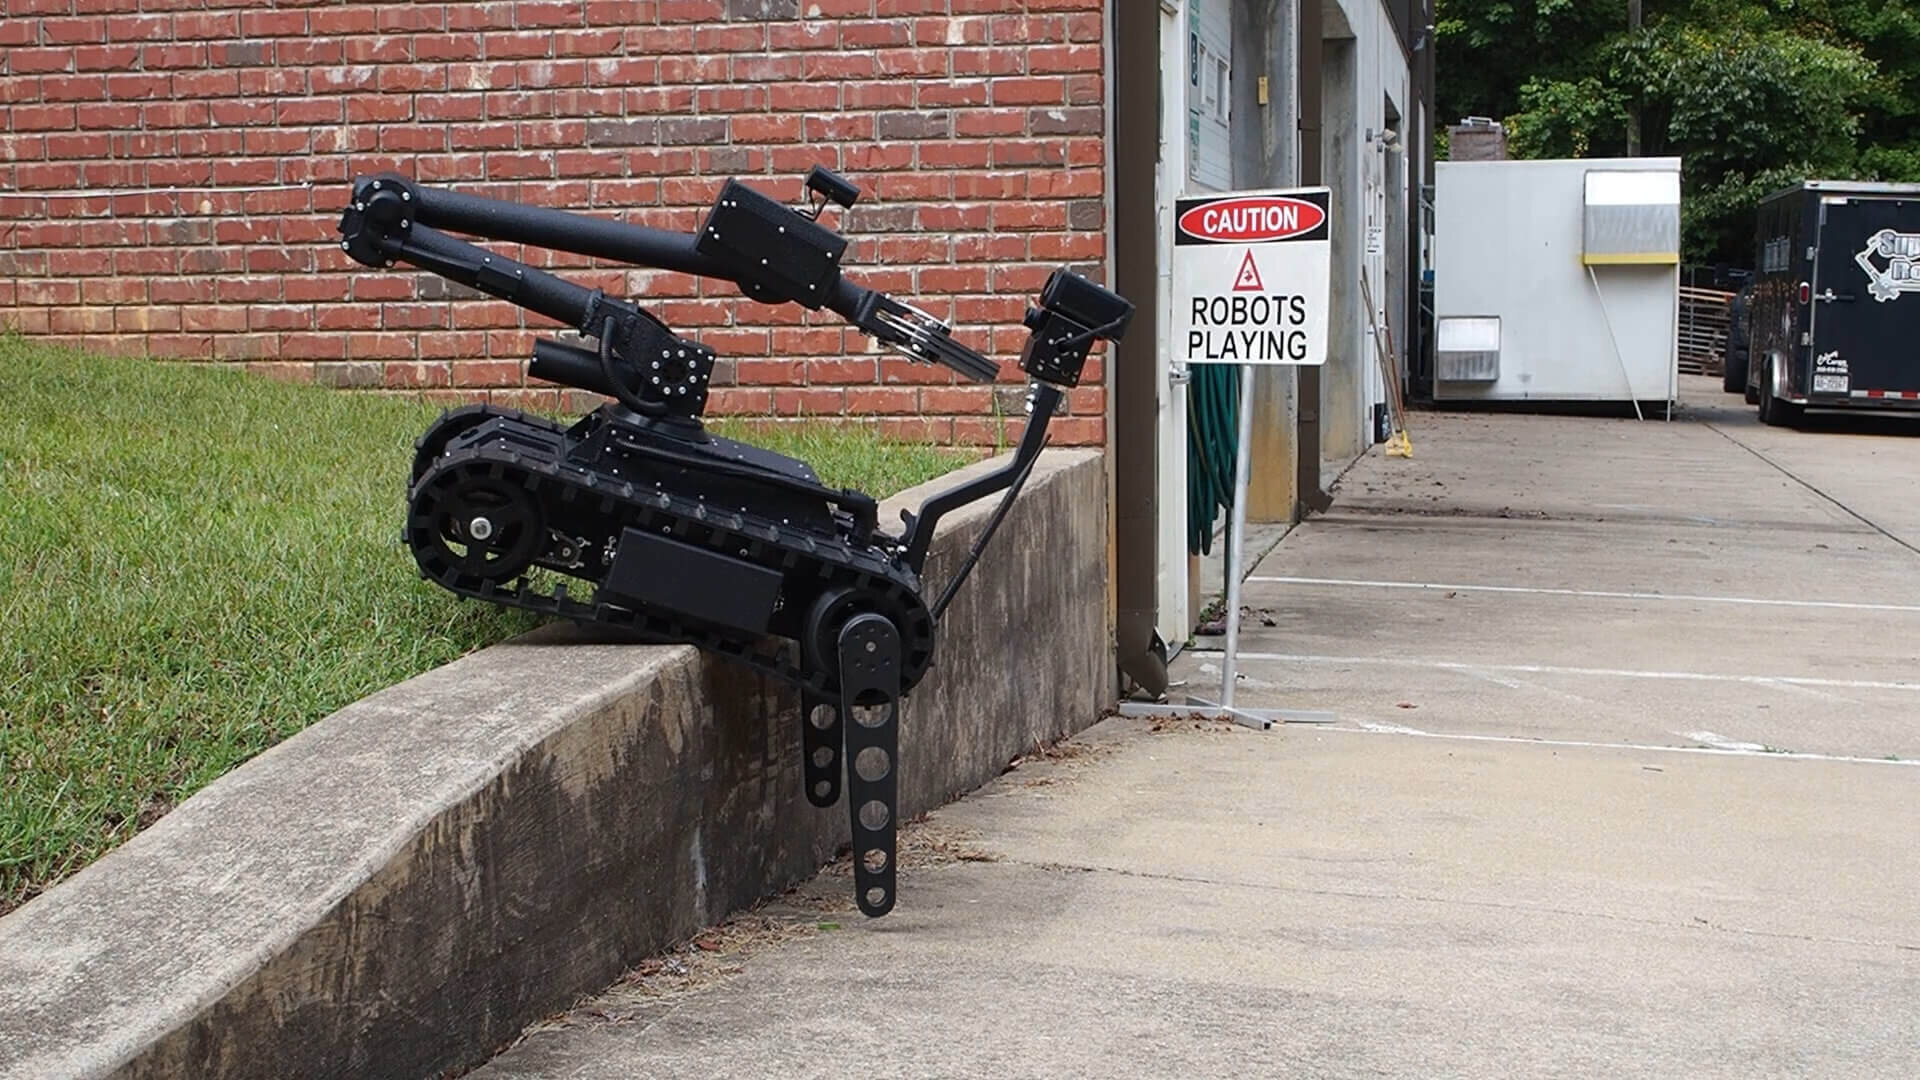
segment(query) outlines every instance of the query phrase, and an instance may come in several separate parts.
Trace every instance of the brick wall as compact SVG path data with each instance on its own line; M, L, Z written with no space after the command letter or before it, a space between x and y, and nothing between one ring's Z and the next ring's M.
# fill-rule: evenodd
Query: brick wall
M343 3L314 0L0 0L0 321L26 333L116 351L244 364L272 375L350 387L539 406L559 404L558 392L523 378L532 342L555 324L414 271L362 272L337 249L336 224L349 176L388 169L471 192L691 231L723 178L735 174L790 202L813 162L834 166L865 189L861 204L837 221L853 242L845 263L858 279L957 322L959 337L1003 362L1004 387L960 383L944 369L895 360L833 316L738 301L735 288L503 244L494 247L592 286L648 301L656 313L726 356L711 414L858 415L915 438L981 443L1018 431L1020 315L1053 266L1071 264L1098 277L1106 249L1102 0L519 0L485 3ZM1057 430L1060 443L1103 442L1105 402L1098 356Z

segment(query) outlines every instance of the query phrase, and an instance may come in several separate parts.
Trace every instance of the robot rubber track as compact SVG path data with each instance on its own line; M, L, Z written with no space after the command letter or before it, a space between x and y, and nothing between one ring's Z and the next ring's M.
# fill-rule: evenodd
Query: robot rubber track
M779 572L793 593L809 600L838 592L865 599L902 629L901 693L909 692L930 667L934 650L934 620L920 596L918 575L894 561L888 549L876 544L863 547L738 508L723 507L603 472L568 458L568 428L522 411L483 405L466 407L444 415L420 442L430 447L447 427L459 430L446 449L417 464L425 469L411 483L405 539L425 578L463 597L588 624L612 627L655 643L687 643L750 667L813 698L832 699L840 696L839 672L827 666L799 664L777 641L674 615L663 610L572 598L565 581L548 590L538 589L522 571L533 566L579 576L584 567L570 564L576 557L599 555L629 527ZM523 494L545 524L548 503L571 504L581 511L577 518L602 521L598 543L574 544L581 534L571 534L558 550L550 536L522 567L503 573L470 573L448 556L446 525L458 525L447 512L442 496L474 476ZM487 437L489 421L505 421L520 429L515 440ZM549 436L539 444L525 438L527 429Z

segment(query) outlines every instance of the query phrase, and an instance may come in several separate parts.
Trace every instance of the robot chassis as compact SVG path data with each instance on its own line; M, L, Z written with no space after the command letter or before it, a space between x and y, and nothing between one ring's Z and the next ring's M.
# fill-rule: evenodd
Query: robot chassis
M694 645L798 688L803 706L802 743L807 798L821 808L837 803L844 766L852 833L856 900L866 916L883 916L895 905L899 706L933 663L937 623L1019 492L1045 442L1046 431L1097 339L1118 341L1134 309L1128 301L1063 267L1055 271L1023 321L1031 333L1019 363L1030 379L1029 423L1009 464L929 498L896 536L879 529L876 501L862 492L826 488L807 463L706 432L701 422L716 354L637 306L457 239L456 232L732 282L752 301L826 310L916 362L944 364L974 381L992 381L998 365L951 337L950 327L921 310L853 282L841 269L847 241L818 220L829 202L851 209L860 191L818 165L807 176L808 208L791 208L736 180L726 181L696 234L679 234L439 189L390 173L357 178L339 226L344 251L370 268L408 263L574 328L595 347L537 341L528 375L613 399L569 425L490 405L446 412L417 440L403 535L424 577L463 597L619 630L643 640ZM925 600L920 576L937 521L955 509L1002 490L1006 494L976 544L933 603ZM542 592L526 576L536 567L592 586L586 599L570 596L565 582Z

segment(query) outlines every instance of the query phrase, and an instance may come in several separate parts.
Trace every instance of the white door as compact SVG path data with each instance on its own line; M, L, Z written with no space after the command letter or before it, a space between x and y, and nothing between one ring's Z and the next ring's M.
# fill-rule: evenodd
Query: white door
M1382 146L1376 133L1363 156L1365 229L1362 271L1367 281L1361 304L1366 308L1362 355L1359 359L1362 366L1360 430L1364 432L1363 446L1373 444L1378 433L1374 425L1378 407L1385 403L1384 381L1380 368L1379 353L1387 344L1383 336L1376 342L1376 336L1386 334L1388 294L1386 275L1386 191L1384 154L1392 151ZM1370 306L1365 301L1369 295L1372 302Z
M1185 641L1192 627L1188 598L1187 513L1187 392L1184 356L1176 352L1170 333L1172 223L1174 200L1190 193L1228 189L1231 183L1230 116L1231 0L1185 0L1171 13L1163 2L1161 19L1163 116L1156 196L1158 215L1157 258L1160 271L1156 297L1162 317L1157 378L1158 628L1162 638L1175 648Z

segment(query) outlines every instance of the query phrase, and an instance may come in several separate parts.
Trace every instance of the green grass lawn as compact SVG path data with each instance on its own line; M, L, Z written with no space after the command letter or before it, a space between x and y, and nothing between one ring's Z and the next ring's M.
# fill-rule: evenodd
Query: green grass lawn
M0 334L0 914L127 838L202 786L271 744L361 697L535 625L533 617L466 602L420 580L398 536L412 442L441 410L423 402L281 384L227 370L85 356ZM964 452L885 442L865 428L791 427L749 432L737 422L728 431L813 463L825 482L885 495L938 475L972 458Z

